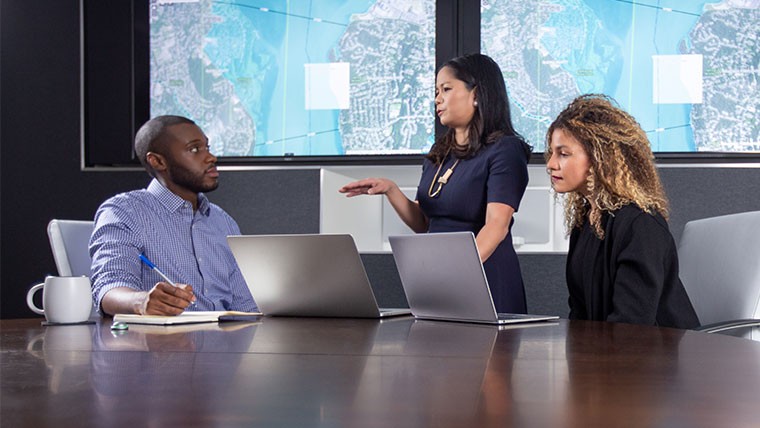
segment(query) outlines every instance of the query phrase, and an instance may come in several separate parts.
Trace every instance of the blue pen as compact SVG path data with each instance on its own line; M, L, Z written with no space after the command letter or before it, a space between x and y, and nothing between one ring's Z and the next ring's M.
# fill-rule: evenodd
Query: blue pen
M179 287L171 280L157 267L142 253L138 255L142 262L146 264L150 268L155 271L158 275L168 283L175 287ZM190 304L195 305L195 301Z

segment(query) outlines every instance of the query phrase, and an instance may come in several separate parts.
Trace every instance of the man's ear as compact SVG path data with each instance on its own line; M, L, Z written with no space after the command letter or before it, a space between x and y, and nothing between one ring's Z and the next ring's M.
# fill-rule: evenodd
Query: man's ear
M152 152L148 152L146 155L146 159L151 168L156 171L163 171L167 169L166 160L164 156L158 153Z

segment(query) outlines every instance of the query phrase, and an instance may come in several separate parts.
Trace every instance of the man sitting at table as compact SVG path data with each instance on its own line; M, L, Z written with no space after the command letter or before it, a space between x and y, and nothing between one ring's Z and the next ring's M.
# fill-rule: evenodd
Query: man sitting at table
M226 241L226 236L241 234L238 225L224 210L209 201L203 192L210 192L218 187L219 174L216 167L217 158L210 152L208 138L192 120L178 116L159 116L148 121L138 131L135 138L135 152L146 170L153 178L147 188L117 195L104 202L97 211L90 243L92 291L95 302L106 314L129 313L164 315L177 315L186 310L225 310L256 311L257 308ZM149 261L141 261L141 255Z

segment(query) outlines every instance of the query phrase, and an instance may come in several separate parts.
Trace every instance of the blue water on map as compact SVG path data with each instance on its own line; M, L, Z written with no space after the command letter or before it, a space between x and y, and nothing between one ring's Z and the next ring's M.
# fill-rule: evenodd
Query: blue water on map
M654 151L694 151L695 147L690 120L691 104L654 104L652 90L653 83L652 56L684 54L679 50L687 46L689 33L697 22L707 1L677 1L655 0L634 2L609 0L585 0L586 5L592 10L608 31L627 46L627 55L620 56L622 62L611 67L606 77L605 86L599 90L612 95L624 109L632 113L647 132ZM673 11L666 11L662 9L669 8ZM639 29L632 33L631 28Z
M238 2L233 5L220 3L214 5L214 13L221 16L237 15L248 28L254 28L260 39L253 41L246 47L254 52L243 60L236 60L238 67L228 69L224 76L232 82L246 109L254 114L257 127L255 144L251 154L262 156L293 153L298 155L321 154L341 154L343 150L338 126L339 110L305 110L305 79L304 64L333 62L337 60L339 42L346 30L352 14L365 13L375 1L334 0L320 2L316 6L304 1L274 1ZM239 84L245 84L246 80L238 78L262 74L266 75L260 94L239 88ZM209 37L214 37L229 30L227 20L216 24L209 32ZM225 52L208 52L212 62L222 62L218 56ZM261 7L270 9L262 12ZM320 23L312 18L320 18Z

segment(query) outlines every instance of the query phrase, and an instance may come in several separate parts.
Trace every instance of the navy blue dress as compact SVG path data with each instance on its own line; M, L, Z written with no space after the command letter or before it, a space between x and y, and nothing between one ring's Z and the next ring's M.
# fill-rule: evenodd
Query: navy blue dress
M521 141L515 137L503 137L494 143L484 146L473 158L460 160L453 173L438 195L434 198L428 195L430 185L439 167L426 158L417 194L417 200L422 210L429 219L429 233L471 231L477 234L485 223L486 207L489 202L497 202L509 205L517 211L528 182L527 157ZM510 223L510 232L484 264L485 270L497 312L526 313L527 309L524 288L518 259L513 247ZM448 155L441 169L441 175L457 160L452 153Z

